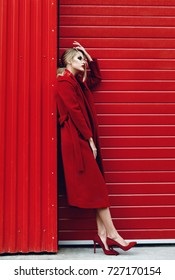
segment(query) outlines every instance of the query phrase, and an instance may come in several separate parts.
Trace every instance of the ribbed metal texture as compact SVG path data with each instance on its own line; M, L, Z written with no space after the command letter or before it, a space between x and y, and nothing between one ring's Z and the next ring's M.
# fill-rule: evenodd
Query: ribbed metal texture
M100 129L100 137L106 174L106 179L110 194L111 210L115 224L125 238L151 239L162 238L175 238L175 93L175 62L174 58L175 36L175 4L173 0L145 0L141 1L135 0L60 0L60 53L66 48L71 46L73 40L77 40L85 46L91 55L99 59L99 63L102 73L103 81L94 94ZM92 239L95 229L94 216L91 212L68 208L65 195L60 195L60 240Z
M54 0L1 0L0 3L0 253L6 252L10 253L17 252L35 252L46 251L50 252L57 251L57 216L56 193L56 120L55 107L53 97L53 93L56 69L56 18L57 2Z

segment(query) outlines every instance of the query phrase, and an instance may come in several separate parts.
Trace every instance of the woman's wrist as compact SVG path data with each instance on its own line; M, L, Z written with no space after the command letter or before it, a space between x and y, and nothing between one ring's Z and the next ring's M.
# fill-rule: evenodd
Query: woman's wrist
M89 143L92 149L96 150L96 148L93 138L91 138L93 137L89 138Z
M87 53L85 55L88 61L89 62L93 61L92 57Z
M97 155L97 149L95 145L92 137L90 138L89 139L89 144L91 148L95 159L96 159Z
M91 136L89 139L89 143L93 143L93 138Z

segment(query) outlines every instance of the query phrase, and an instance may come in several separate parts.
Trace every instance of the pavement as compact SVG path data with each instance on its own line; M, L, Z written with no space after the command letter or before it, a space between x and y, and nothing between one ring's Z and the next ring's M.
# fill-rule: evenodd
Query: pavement
M105 255L99 245L95 254L94 255L93 245L60 245L57 253L39 253L17 254L4 254L0 255L0 260L110 260L167 260L175 260L175 244L139 244L130 250L125 252L118 248L114 248L119 252L119 256L111 256Z

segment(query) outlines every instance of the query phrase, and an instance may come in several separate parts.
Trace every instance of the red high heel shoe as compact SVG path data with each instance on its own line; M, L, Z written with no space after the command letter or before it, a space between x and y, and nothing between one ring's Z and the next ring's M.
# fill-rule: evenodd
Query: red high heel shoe
M100 246L103 250L104 254L109 255L118 255L119 253L113 249L111 248L108 250L106 249L102 241L99 236L100 235L96 235L94 238L93 243L94 241L94 253L96 253L96 244L99 244Z
M126 246L122 245L116 241L108 237L107 238L107 244L109 247L113 246L117 246L122 249L122 250L127 251L129 250L137 244L137 242L131 242L127 245Z

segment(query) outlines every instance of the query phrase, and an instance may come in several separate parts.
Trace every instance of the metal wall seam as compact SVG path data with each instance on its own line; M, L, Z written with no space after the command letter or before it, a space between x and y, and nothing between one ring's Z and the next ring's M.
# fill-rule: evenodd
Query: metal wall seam
M50 83L50 92L53 95L49 95L50 99L49 105L50 127L49 125L50 131L50 139L49 143L50 149L49 155L50 177L50 188L48 184L49 199L50 215L48 221L48 229L49 227L48 236L48 244L51 244L54 250L58 248L58 219L57 214L58 210L57 205L57 112L54 93L55 93L54 84L55 86L55 78L57 67L57 22L58 0L53 0L48 2L50 3L49 9L50 29L49 27L50 41L49 39L50 45L50 79L49 77Z
M5 204L4 200L5 184L5 163L4 165L5 159L5 106L6 94L5 96L6 88L6 77L7 79L6 70L7 65L6 63L6 59L7 55L6 54L7 51L6 47L7 43L7 2L3 1L0 1L0 140L1 138L0 145L0 211L1 215L0 224L0 251L4 250L3 249L4 239L4 212Z
M19 17L20 21L19 26L19 53L18 60L19 58L18 71L18 121L17 119L18 127L18 174L17 172L18 180L18 190L17 211L18 215L17 230L18 235L17 238L17 244L16 246L17 250L27 252L28 250L28 241L30 237L29 232L29 196L28 198L30 185L29 174L29 158L30 152L29 148L30 144L29 137L30 134L29 129L29 124L30 116L29 112L30 92L30 75L29 71L30 69L30 45L30 15L31 11L30 6L30 1L20 1L19 12Z
M8 252L10 249L14 250L16 245L14 241L16 241L16 194L17 182L16 173L17 167L16 163L17 157L16 151L17 139L17 129L16 125L17 115L17 65L18 43L15 39L18 35L18 3L13 3L13 6L8 3L7 4L7 19L8 23L7 30L7 61L6 59L7 68L6 91L5 118L6 123L5 128L5 147L6 151L5 164L6 162L5 171L5 186L4 201L6 209L4 213L4 226L5 232L4 241L6 245L4 249Z
M31 1L30 28L30 57L32 58L30 62L30 93L31 91L29 108L30 118L29 128L30 136L30 168L29 177L31 182L34 182L30 186L29 195L30 211L29 216L30 214L29 224L30 222L29 231L30 237L29 244L29 248L34 247L37 252L40 248L41 222L41 191L42 193L41 184L41 125L41 74L41 1L36 1L38 2ZM35 135L35 137L32 136Z
M47 6L46 0L45 1L45 5L42 6L42 12L43 16L42 21L42 76L43 83L42 86L43 96L45 96L42 100L42 125L43 129L46 126L45 132L42 136L42 140L43 150L46 144L47 145L47 149L43 155L42 153L43 174L42 179L43 190L42 197L42 213L44 213L49 209L50 216L48 218L47 215L43 215L42 218L43 232L42 230L43 239L42 237L44 247L46 243L52 246L57 242L57 191L54 186L57 185L57 163L56 144L57 146L56 137L56 110L54 98L54 88L56 73L56 63L57 59L56 48L56 39L57 29L56 25L57 13L57 1L50 1ZM46 28L46 22L48 22L48 28ZM47 92L51 92L48 96ZM44 129L41 130L44 132Z

